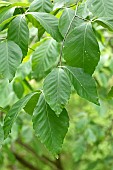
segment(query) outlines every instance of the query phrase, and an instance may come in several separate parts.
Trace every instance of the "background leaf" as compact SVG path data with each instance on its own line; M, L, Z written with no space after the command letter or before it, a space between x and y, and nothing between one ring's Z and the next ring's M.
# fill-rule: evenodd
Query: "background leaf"
M26 112L27 113L31 115L32 115L38 100L40 95L40 93L37 93L33 95L25 106L24 109Z
M108 94L108 98L112 98L113 96L113 86L112 86Z
M19 99L23 96L24 91L24 87L21 81L17 80L16 79L13 83L13 89L15 93Z
M0 149L1 149L4 139L4 133L3 128L0 124Z

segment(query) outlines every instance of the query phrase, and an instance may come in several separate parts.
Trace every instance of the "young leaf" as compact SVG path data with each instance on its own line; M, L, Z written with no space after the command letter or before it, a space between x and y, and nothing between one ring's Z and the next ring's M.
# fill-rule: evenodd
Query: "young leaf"
M52 110L54 110L57 115L59 115L69 99L71 91L71 87L69 79L67 75L64 71L63 69L59 68L55 68L46 78L44 81L43 89L44 89L45 98L47 102L50 106Z
M83 98L87 99L87 100L96 104L99 105L97 92L95 82L93 78L92 79L91 75L88 74L83 71L83 69L79 68L71 67L67 66L69 67L64 67L64 68L70 79L74 87L77 92L77 94Z
M40 138L41 142L45 144L45 145L52 154L55 155L59 154L60 151L63 143L64 138L68 130L69 124L69 118L66 110L64 108L60 116L58 118L56 115L46 102L43 94L42 93L39 99L38 103L34 111L33 118L33 125L36 135Z
M17 44L12 41L3 41L5 42L1 42L0 45L0 73L4 78L8 78L11 81L13 78L17 69L21 62L22 57L22 53L20 48Z
M3 128L0 124L0 149L1 149L4 139L4 133Z
M94 72L95 68L97 65L100 58L100 55L99 46L94 34L93 30L92 29L91 23L84 23L78 27L75 28L67 37L65 42L63 51L65 60L66 60L67 64L68 65L83 68L85 72L92 74Z
M29 19L29 15L32 15L44 28L54 39L58 41L58 42L62 40L62 37L59 31L58 26L58 19L54 16L50 14L42 12L31 12L27 13Z
M5 139L7 138L11 130L13 124L16 120L17 117L19 113L26 105L33 96L39 92L33 92L27 95L23 98L19 100L19 101L14 104L7 114L4 121L4 128L3 126L4 131L4 135Z
M113 17L113 0L95 0L93 1L92 1L90 9L93 14L98 17Z
M53 6L51 1L49 0L34 0L31 4L29 8L29 11L32 12L45 12L50 13L52 10Z
M32 56L32 68L35 75L41 75L43 74L53 66L54 66L58 58L59 54L59 49L60 49L58 44L54 39L50 38L48 40L47 38L44 42L43 40L36 49Z
M28 49L29 34L29 30L27 24L27 22L24 15L20 15L16 17L11 23L8 30L8 39L14 41L22 50L23 56L26 56Z

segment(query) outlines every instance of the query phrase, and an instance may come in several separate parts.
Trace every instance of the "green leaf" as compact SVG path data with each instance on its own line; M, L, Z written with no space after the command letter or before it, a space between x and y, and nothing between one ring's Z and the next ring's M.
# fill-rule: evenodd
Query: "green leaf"
M4 8L0 9L0 24L7 19L12 17L15 9L13 6L13 8L7 7L2 7Z
M102 17L95 20L96 21L104 27L110 29L108 30L113 31L113 18L111 17Z
M11 3L10 2L0 1L0 8L5 6L9 6Z
M28 49L29 34L29 30L27 24L27 22L24 15L20 15L16 17L11 23L8 30L8 39L14 41L22 50L23 56L26 56Z
M86 149L86 142L82 134L80 137L78 137L74 144L73 149L74 150L73 154L73 158L75 162L79 162L77 161L81 160L82 155L85 153Z
M26 2L28 3L18 2L14 2L16 3L12 3L11 6L13 7L17 6L15 7L27 7L25 8L29 7L30 3Z
M71 89L71 85L69 79L67 75L64 71L64 70L60 68L56 68L45 78L43 87L45 96L45 98L47 102L50 106L52 110L54 110L57 115L59 115L62 111L62 110L66 104L70 97Z
M62 8L64 5L64 7L67 6L68 7L76 3L78 0L54 0L54 10L58 8Z
M75 14L75 11L69 8L65 8L62 14L62 15L59 20L59 29L63 37L65 35L72 20ZM71 26L71 31L75 26L75 22L73 22Z
M58 59L60 49L58 44L54 39L50 38L48 39L46 39L41 42L40 42L32 56L32 68L35 75L39 75L39 76L43 74L48 70L53 67L56 63L56 62Z
M33 95L24 108L24 109L26 112L27 113L31 115L32 115L35 107L39 98L40 94L41 93L37 93Z
M8 78L11 81L15 75L15 73L17 69L21 62L22 57L22 53L20 47L12 41L3 41L5 42L1 42L0 45L0 73L4 78Z
M3 128L0 124L0 150L2 146L2 145L4 141L4 133Z
M13 124L16 120L17 117L20 112L26 105L33 96L39 92L33 92L27 95L23 98L16 102L9 111L6 116L4 121L4 125L3 130L4 128L4 132L5 140L7 138L11 130Z
M108 98L112 98L113 96L113 86L112 86L108 94Z
M7 24L9 24L12 20L12 18L13 20L15 16L13 16L3 21L0 25L0 31L1 31L6 28Z
M4 112L2 113L7 113L7 110L2 107L0 107L0 111Z
M46 102L43 94L42 93L39 99L38 103L35 109L33 117L33 127L37 136L38 136L42 143L46 144L45 145L52 154L55 155L59 154L60 151L63 143L64 138L68 130L69 124L69 118L66 110L64 109L59 117L56 116L56 115L49 106Z
M45 31L45 29L40 25L38 25L38 40L40 40L43 35Z
M19 99L23 96L24 91L24 87L21 81L17 80L15 80L13 84L13 89L16 95Z
M87 7L87 2L83 2L83 4L82 2L78 8L77 13L77 15L83 17L81 18L85 18L88 17L89 13L88 6Z
M38 28L38 40L40 40L40 39L44 33L45 31L45 30L35 18L31 15L27 15L27 17L29 21L30 22L31 22L34 27Z
M49 0L34 0L31 4L29 8L29 11L32 12L45 12L50 13L52 10L53 6L51 1Z
M31 62L29 59L29 61L21 63L22 64L18 67L15 77L18 77L23 80L25 79L25 77L29 75L32 69L31 66Z
M65 1L63 0L54 0L54 6L53 10L56 10L61 8L65 5Z
M91 23L85 22L87 23L84 23L78 27L77 27L68 35L64 44L64 48L63 51L64 55L64 59L66 60L67 65L83 68L85 72L92 74L94 72L95 68L99 62L100 56L99 46L94 34L93 30L92 29Z
M91 12L95 15L93 16L102 17L113 17L113 0L94 0L91 4L90 11L91 9Z
M50 14L42 12L30 12L26 14L29 15L27 16L32 15L37 21L38 22L44 27L44 28L54 39L58 41L58 42L62 40L62 37L59 31L58 26L58 19L54 16Z
M82 70L84 69L71 67L67 66L69 67L64 67L64 68L70 79L74 87L77 92L77 94L83 98L87 99L87 100L96 104L99 105L97 92L96 87L96 85L94 79L90 76L92 75L87 74Z

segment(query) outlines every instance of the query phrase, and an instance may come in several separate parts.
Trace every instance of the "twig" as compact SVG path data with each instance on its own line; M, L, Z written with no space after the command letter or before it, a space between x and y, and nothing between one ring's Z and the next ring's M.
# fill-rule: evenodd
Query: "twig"
M56 162L55 162L51 160L45 156L39 157L41 156L38 156L36 152L29 146L24 143L20 140L18 138L17 143L19 144L25 148L29 151L37 158L44 163L47 164L53 169L53 165L55 167L56 166Z
M57 158L56 161L56 165L58 169L59 170L63 170L65 168L63 168L60 155L59 156L58 160Z
M24 159L23 158L23 157L14 152L13 153L14 155L17 160L23 165L31 170L42 170L40 169L36 167L35 167L27 161Z

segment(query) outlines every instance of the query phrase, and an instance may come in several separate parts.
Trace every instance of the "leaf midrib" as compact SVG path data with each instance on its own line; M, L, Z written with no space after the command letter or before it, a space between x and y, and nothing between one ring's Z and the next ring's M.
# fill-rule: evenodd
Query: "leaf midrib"
M46 110L47 121L49 126L50 131L50 135L52 144L53 147L53 140L52 135L52 131L49 118L48 107L46 102L44 92L43 95L45 104Z
M88 24L87 22L85 29L84 35L84 39L83 50L83 67L85 70L85 53L86 49L85 51L86 39L86 35Z
M88 95L89 95L87 91L81 83L73 73L71 70L66 67L63 68L65 68L70 72L79 83L82 88L83 86L84 91L85 90Z
M21 28L20 30L21 24L21 22L23 18L23 16L19 16L22 17L20 19L18 31L17 38L18 36L19 47L21 45L20 42L20 41L21 35L20 37L21 33L20 35L21 30L20 32Z
M7 63L6 61L7 69L6 68L8 75L9 78L10 74L9 63L9 57L8 52L9 52L7 39L5 43L6 43L6 47L7 51L6 49L6 54L7 58L6 56Z

